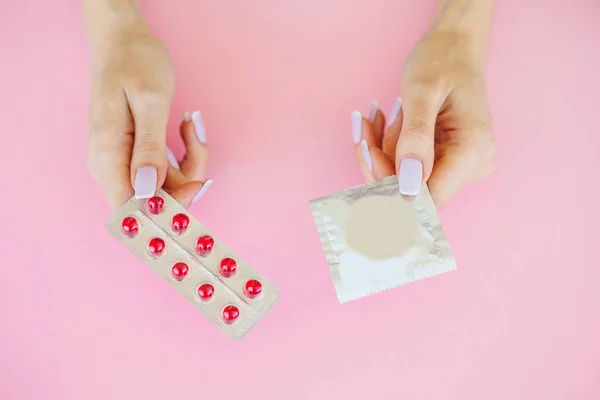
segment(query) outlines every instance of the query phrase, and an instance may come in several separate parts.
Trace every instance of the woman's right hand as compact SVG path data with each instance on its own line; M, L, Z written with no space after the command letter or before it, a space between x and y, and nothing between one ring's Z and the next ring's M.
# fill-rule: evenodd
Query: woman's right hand
M88 140L87 163L89 171L100 183L111 207L116 210L134 195L139 198L152 197L157 188L163 187L183 205L188 206L202 195L212 181L202 182L207 163L206 133L199 113L187 114L181 125L181 134L186 146L186 155L180 165L166 146L167 126L175 84L175 72L168 52L144 21L139 8L100 8L99 2L90 1L86 9L86 19L91 50L91 100L88 124Z

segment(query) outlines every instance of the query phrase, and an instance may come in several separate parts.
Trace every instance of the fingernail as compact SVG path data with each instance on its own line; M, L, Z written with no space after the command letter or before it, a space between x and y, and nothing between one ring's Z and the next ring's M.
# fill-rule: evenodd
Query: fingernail
M421 161L415 158L407 157L402 159L399 171L399 189L401 194L406 195L414 196L419 194L422 183L423 175L423 166Z
M184 114L184 121L189 122L191 119L191 113L189 111L185 111Z
M355 145L359 143L362 135L362 116L360 112L358 111L353 111L352 114L352 134Z
M203 121L201 115L199 111L194 111L191 116L196 132L197 136L201 143L205 144L206 142L206 133Z
M391 126L395 121L401 109L402 105L402 99L399 97L397 97L393 106L387 125L387 127Z
M196 194L192 200L192 203L194 203L200 199L206 192L211 185L212 185L213 181L212 179L209 179L205 181L204 184L197 194Z
M361 144L361 146L364 159L367 166L370 172L372 172L372 161L368 145L366 141L362 139Z
M169 162L174 168L179 169L180 167L176 157L169 147L166 148L167 158Z
M136 199L150 198L155 194L157 183L157 171L155 167L149 166L144 166L137 169L134 185L135 195Z
M372 101L370 110L368 118L369 122L374 123L377 113L379 105L377 101Z

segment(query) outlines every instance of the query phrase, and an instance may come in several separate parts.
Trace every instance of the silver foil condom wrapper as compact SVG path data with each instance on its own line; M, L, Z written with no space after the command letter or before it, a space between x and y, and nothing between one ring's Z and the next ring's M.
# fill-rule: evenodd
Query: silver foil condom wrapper
M419 196L407 198L400 194L397 176L391 176L371 183L357 186L310 201L312 213L333 281L339 302L344 303L372 294L457 269L457 265L427 186L423 184Z

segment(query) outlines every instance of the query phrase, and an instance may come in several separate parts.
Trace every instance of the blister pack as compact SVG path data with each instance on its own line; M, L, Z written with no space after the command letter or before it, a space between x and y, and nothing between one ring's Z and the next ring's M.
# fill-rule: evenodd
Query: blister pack
M241 339L275 302L279 296L277 288L223 243L216 238L183 207L163 190L158 190L153 198L147 199L131 199L108 219L107 227L110 232L218 327L233 339Z
M311 201L311 209L334 283L339 302L343 303L401 285L456 269L456 262L438 217L436 208L426 185L422 187L420 194L415 198L408 199L400 195L397 176L391 176L381 180L358 186Z

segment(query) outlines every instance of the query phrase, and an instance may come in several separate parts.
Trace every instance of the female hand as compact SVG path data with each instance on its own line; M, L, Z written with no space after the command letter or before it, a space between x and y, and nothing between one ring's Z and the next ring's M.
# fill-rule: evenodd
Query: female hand
M367 180L379 179L398 172L400 192L405 195L417 195L423 182L427 182L434 201L439 208L465 185L483 178L492 172L494 167L494 143L491 117L487 102L484 75L484 70L492 7L492 0L449 0L442 3L435 22L409 54L402 73L402 99L398 98L395 103L387 127L383 114L374 102L368 119L363 119L358 111L353 113L352 124L357 157Z
M163 186L185 207L203 194L212 181L201 182L207 162L206 136L200 114L196 112L188 116L181 126L181 133L188 152L180 165L166 146L167 126L175 84L175 73L167 50L152 32L144 20L136 3L129 0L112 1L84 0L86 19L91 50L91 103L88 124L88 148L87 161L89 170L101 185L111 208L116 209L126 202L134 193L137 198L147 198L153 196L156 189ZM170 157L171 165L167 162L167 151Z

